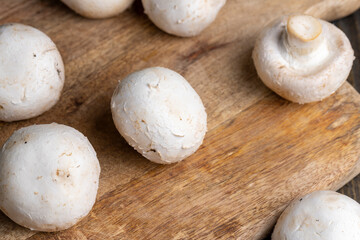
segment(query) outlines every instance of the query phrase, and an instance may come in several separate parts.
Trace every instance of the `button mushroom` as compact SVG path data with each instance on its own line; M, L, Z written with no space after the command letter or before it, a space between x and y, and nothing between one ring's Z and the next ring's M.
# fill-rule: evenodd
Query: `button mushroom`
M344 195L331 191L318 191L309 194L292 202L285 210L280 217L276 225L272 236L272 240L281 240L285 239L290 240L301 240L305 239L318 240L356 240L360 239L360 205L352 199Z
M32 27L19 24L6 24L0 26L0 121L7 121L9 122L31 118L40 115L54 106L60 97L64 82L64 67L62 59L58 50L50 38L40 31Z
M118 130L128 143L144 156L155 163L168 164L180 161L194 153L202 143L207 129L207 115L202 102L199 96L187 81L179 74L171 70L160 67L155 67L142 70L131 74L119 83L113 95L111 103L111 108L114 122Z
M35 125L23 128L13 133L3 146L0 155L0 208L7 216L20 225L38 231L56 231L69 228L88 214L94 204L97 192L100 172L99 163L94 150L87 138L75 129L67 126L56 124L49 124L45 125Z
M183 37L191 37L199 34L214 21L219 11L225 4L226 0L142 0L145 11L154 24L167 33Z
M329 96L337 90L344 82L348 76L351 69L354 58L354 52L345 34L335 26L325 21L306 15L294 15L281 18L270 25L262 32L255 45L253 53L253 58L257 72L264 84L284 98L297 103L306 103L319 101Z
M134 0L60 0L63 2L69 7L76 12L84 17L96 19L112 17L122 12L128 8L132 4Z

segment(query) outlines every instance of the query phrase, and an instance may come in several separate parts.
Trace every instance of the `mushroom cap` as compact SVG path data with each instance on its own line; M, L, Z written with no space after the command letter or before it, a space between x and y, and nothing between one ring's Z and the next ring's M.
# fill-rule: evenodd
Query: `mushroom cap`
M360 239L360 205L352 199L344 195L331 191L316 191L293 201L285 210L280 217L276 225L272 236L272 240L281 240L285 239L290 240L303 240L307 239L316 240L356 240Z
M96 153L87 138L76 130L70 127L53 123L45 125L35 125L16 130L3 146L0 156L0 208L7 216L20 225L37 231L57 231L69 228L89 213L95 201L98 187L100 168Z
M60 0L77 13L85 17L90 18L96 19L107 18L112 17L119 14L129 8L134 1L135 0Z
M6 24L0 26L0 121L5 121L9 122L31 118L40 115L55 105L60 97L64 82L64 66L60 54L55 45L49 37L40 31L32 27L20 24Z
M348 39L344 33L335 26L325 21L307 16L301 15L300 19L296 16L290 17L295 22L289 21L289 16L282 17L274 22L264 29L256 42L253 54L254 63L259 76L265 85L284 98L297 103L306 103L319 101L333 94L346 80L351 70L354 58L354 52ZM316 45L316 49L306 54L299 55L289 52L284 40L288 33L293 34L294 28L299 39L298 45L302 40L304 44L317 38L317 41L313 41L313 45ZM302 26L307 24L311 22L312 26ZM320 30L319 26L315 21L321 24ZM305 21L299 24L296 21ZM305 49L299 49L306 53Z
M167 33L183 37L191 37L199 34L214 21L219 11L225 4L227 0L142 0L143 5L146 13L155 25Z
M127 142L146 158L156 163L168 164L180 161L194 153L202 143L207 129L207 115L202 102L199 96L187 81L180 75L172 70L160 67L152 67L131 74L121 81L114 92L111 103L111 108L114 122L121 135L125 138Z

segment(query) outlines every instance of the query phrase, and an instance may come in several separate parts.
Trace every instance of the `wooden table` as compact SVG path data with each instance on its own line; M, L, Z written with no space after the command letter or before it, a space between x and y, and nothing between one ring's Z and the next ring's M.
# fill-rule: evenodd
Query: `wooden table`
M0 214L0 239L29 239L33 240L66 239L261 239L269 233L279 214L292 198L317 189L338 189L360 172L360 127L360 95L347 83L326 101L304 105L293 104L280 98L263 85L257 75L251 59L253 44L261 29L271 20L289 12L304 12L327 19L337 19L360 7L360 0L302 0L297 1L275 0L229 0L215 22L198 37L185 39L175 38L157 29L143 13L138 0L132 9L115 18L93 21L82 18L71 11L57 0L3 0L0 15L1 22L20 22L37 27L49 35L57 45L64 59L67 77L61 100L52 110L34 119L8 124L0 123L0 144L15 130L26 125L56 122L72 126L85 134L96 148L102 169L98 199L90 215L70 230L51 234L35 233L19 226ZM131 72L148 66L166 66L185 76L202 97L209 116L207 136L203 145L196 154L179 164L168 166L160 166L147 161L134 151L120 136L112 123L109 105L112 92L118 81Z

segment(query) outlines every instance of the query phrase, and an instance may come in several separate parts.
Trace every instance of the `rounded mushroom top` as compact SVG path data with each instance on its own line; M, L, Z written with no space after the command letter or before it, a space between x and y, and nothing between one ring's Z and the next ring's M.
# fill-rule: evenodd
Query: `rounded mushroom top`
M121 81L116 89L112 98L111 107L115 124L120 133L127 141L132 146L144 156L153 162L166 164L179 161L187 157L196 151L201 144L206 133L207 117L203 104L199 96L187 81L180 75L172 70L160 67L152 67L131 74Z
M295 102L304 103L318 101L330 95L338 89L346 79L351 69L354 58L354 52L345 34L335 26L325 21L306 15L294 15L290 16L284 16L268 26L260 35L255 45L253 55L255 66L260 77L265 84L280 95L285 98Z
M0 28L0 121L13 121L26 119L37 116L50 109L59 100L64 83L64 66L60 54L55 45L50 38L40 31L32 27L20 24L4 24Z
M87 138L75 129L64 125L53 124L35 125L23 128L13 133L3 146L0 155L0 209L15 222L30 229L42 231L55 231L68 228L88 214L94 204L98 187L100 168L96 153Z
M280 217L275 227L272 237L273 240L280 240L284 239L291 240L301 240L305 239L320 240L351 240L360 239L360 205L352 199L344 195L331 191L318 191L309 194L294 201L289 205Z
M132 4L134 0L62 0L64 3L76 12L84 17L96 19L112 17L122 12L128 8Z
M199 34L214 21L219 11L225 4L227 0L142 0L145 12L153 22L154 24L167 33L183 37L191 37Z

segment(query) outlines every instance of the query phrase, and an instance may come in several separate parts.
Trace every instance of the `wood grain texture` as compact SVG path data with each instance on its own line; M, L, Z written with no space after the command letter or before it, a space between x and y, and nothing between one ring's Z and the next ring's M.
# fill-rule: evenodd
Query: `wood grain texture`
M198 37L185 39L167 35L156 28L142 12L139 1L132 8L118 17L104 20L89 20L76 15L58 1L36 0L4 0L0 9L0 23L20 22L34 26L48 34L57 45L64 59L66 71L66 85L60 101L53 109L41 116L31 120L13 123L0 123L0 145L6 140L15 129L32 124L56 122L72 126L84 133L97 151L102 169L97 202L89 216L69 230L57 233L35 233L16 225L4 215L0 214L0 236L4 239L259 239L268 233L282 210L292 198L316 189L338 189L359 173L360 127L360 95L347 83L334 95L320 103L303 105L293 104L280 98L264 86L258 78L251 59L251 53L254 41L259 32L268 22L285 13L298 12L311 12L317 16L333 19L348 15L359 7L360 1L337 1L305 0L294 2L279 0L263 1L229 0L214 24ZM168 166L156 165L144 159L126 144L113 125L109 106L112 93L118 81L133 71L149 66L162 66L170 68L185 76L202 98L208 113L208 131L203 145L197 153L180 163ZM321 12L314 11L321 5Z

